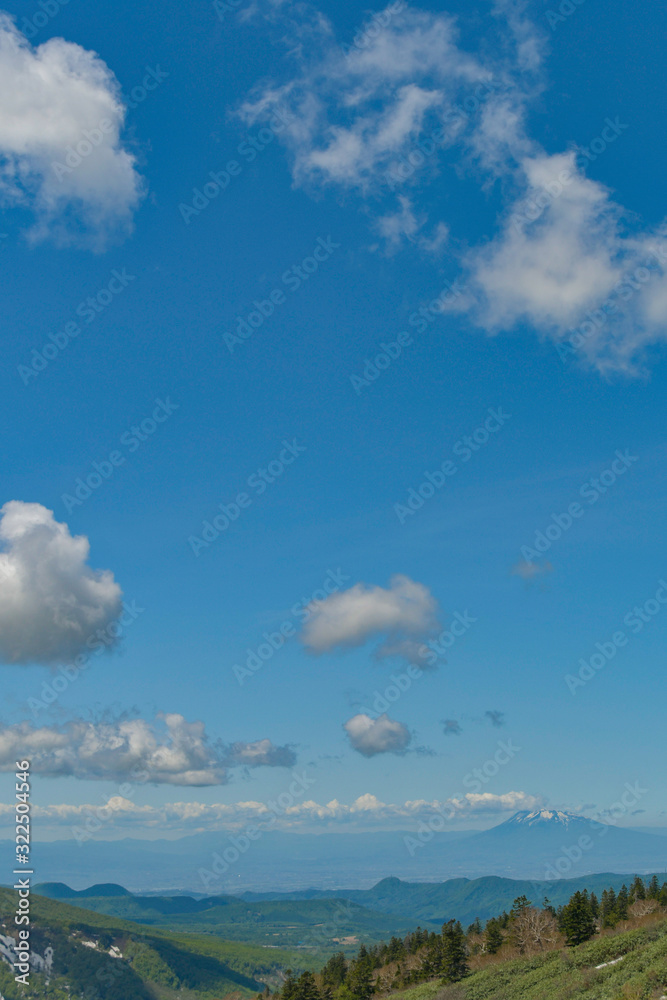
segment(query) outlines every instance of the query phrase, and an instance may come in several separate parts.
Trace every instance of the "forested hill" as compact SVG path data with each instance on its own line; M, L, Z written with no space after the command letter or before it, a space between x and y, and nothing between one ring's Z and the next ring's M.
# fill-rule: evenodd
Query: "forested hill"
M26 991L14 982L14 972L9 963L16 934L13 916L16 906L16 892L0 888L0 994L7 1000L69 1000L76 997L99 1000L219 1000L231 993L237 998L253 996L265 983L279 985L284 968L292 963L291 954L218 940L214 937L154 930L33 894L31 905L31 947L35 962L30 978L31 987Z
M342 953L332 956L318 974L289 975L275 1000L364 1000L389 996L396 1000L557 1000L585 997L595 1000L652 1000L667 994L667 885L654 876L647 884L638 877L617 892L611 887L603 891L599 899L595 893L577 890L566 904L555 908L547 898L537 905L524 896L516 898L511 909L489 920L484 927L478 919L465 930L457 920L445 923L439 933L419 928L404 939L397 938L370 948L363 946L349 964Z

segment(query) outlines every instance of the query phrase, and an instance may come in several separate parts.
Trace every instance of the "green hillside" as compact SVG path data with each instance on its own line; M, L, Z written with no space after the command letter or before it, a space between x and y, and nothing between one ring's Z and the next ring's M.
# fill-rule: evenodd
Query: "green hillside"
M13 971L6 962L0 960L0 993L8 1000L30 1000L34 997L56 1000L83 996L90 1000L218 1000L230 994L243 998L255 994L265 986L278 984L281 970L294 963L294 955L285 952L224 941L208 936L169 933L159 930L149 930L137 924L33 895L31 910L32 924L31 949L43 957L48 947L53 948L53 967L48 987L44 976L36 972L30 974L31 988L25 991L14 983ZM16 906L16 893L0 888L0 932L5 938L15 935L13 916ZM108 952L115 947L123 958L113 957ZM304 956L298 967L305 967L308 959Z
M335 899L291 900L248 902L233 896L217 896L199 900L186 896L132 896L120 887L104 886L105 892L98 896L92 894L96 886L73 896L86 909L156 927L167 927L172 931L199 932L218 935L229 940L283 948L304 948L315 942L318 948L330 953L340 948L351 953L358 947L359 942L370 942L394 935L407 933L413 927L410 919L372 911L357 903ZM65 886L44 884L36 887L34 891L72 900L72 891Z
M383 879L372 888L363 890L338 890L334 892L313 890L287 894L273 894L245 893L243 898L254 904L268 899L299 900L344 897L368 909L389 915L400 914L403 923L439 926L446 920L455 919L467 924L478 918L484 921L510 908L514 899L522 895L539 900L546 896L557 906L568 901L574 892L585 889L600 894L604 888L612 886L617 890L625 883L631 882L634 875L626 874L601 873L551 881L519 880L496 876L487 876L474 879L458 878L439 883L412 883L393 877ZM401 933L398 928L392 933Z
M653 926L619 933L566 950L549 951L536 956L494 964L473 973L461 982L446 986L437 981L428 982L409 990L392 993L391 1000L656 1000L667 992L667 921L663 920Z

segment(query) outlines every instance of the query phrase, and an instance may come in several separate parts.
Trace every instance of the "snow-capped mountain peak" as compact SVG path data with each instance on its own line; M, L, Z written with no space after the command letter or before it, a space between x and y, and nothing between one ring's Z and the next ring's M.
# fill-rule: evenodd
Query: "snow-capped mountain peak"
M518 812L506 822L511 825L532 827L537 826L554 826L558 825L566 828L574 821L580 820L582 818L570 813L558 810L541 809L543 810L526 811Z

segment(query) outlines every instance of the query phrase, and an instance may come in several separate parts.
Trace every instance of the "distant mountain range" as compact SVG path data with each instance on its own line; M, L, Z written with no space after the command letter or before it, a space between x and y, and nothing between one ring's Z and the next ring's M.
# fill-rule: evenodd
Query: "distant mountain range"
M298 946L311 927L329 924L332 938L353 935L359 940L374 941L396 935L401 936L418 925L438 928L448 919L457 919L468 925L478 917L483 921L510 910L515 899L523 895L539 906L546 896L556 906L568 901L575 891L587 889L599 895L612 885L617 891L624 882L629 885L633 874L604 873L554 881L513 880L492 875L474 880L456 879L434 884L405 882L390 876L367 890L303 890L285 894L245 892L241 897L226 895L197 899L191 896L134 896L121 886L112 884L95 885L78 892L61 883L35 885L34 893L119 918L177 930L184 929L205 931L224 937L261 943L268 941L280 947ZM351 905L340 906L342 899Z
M126 885L134 892L211 894L252 892L277 893L311 890L357 890L371 888L388 875L412 882L440 882L454 878L474 879L489 875L520 879L556 880L598 872L662 872L667 868L667 836L604 825L566 812L546 811L520 812L501 824L483 832L433 833L424 826L411 832L295 834L267 831L242 854L233 849L233 834L206 833L175 840L87 841L81 845L71 840L35 844L32 857L41 880L70 883L82 887L101 880ZM220 876L202 878L201 871L212 873L215 856L224 853L232 860Z

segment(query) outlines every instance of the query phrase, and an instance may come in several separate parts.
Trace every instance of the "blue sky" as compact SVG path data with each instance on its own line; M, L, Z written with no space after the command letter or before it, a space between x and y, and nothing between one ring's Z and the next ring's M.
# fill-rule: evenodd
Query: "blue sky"
M3 669L2 786L11 801L15 755L32 757L41 836L68 837L89 806L123 798L103 836L182 833L237 824L306 769L313 805L283 821L292 830L410 828L438 804L457 799L452 827L485 827L540 803L604 815L629 781L643 784L642 812L620 818L623 825L664 825L661 758L656 754L667 608L654 598L667 574L664 519L665 259L661 66L665 14L653 9L637 24L624 4L587 1L559 21L548 4L393 5L371 18L364 5L245 1L239 5L88 6L72 0L40 27L39 6L9 5L3 22L0 73L31 84L8 92L0 119L4 299L2 396L6 429L3 482L5 567L0 592ZM49 706L37 704L96 628L117 620L121 600L137 611L110 652L96 656ZM458 615L469 623L434 669L424 669L384 714L372 705ZM495 757L500 739L522 748L476 792L463 779ZM250 677L237 668L282 625L289 639ZM578 671L619 630L627 640L582 684ZM536 555L535 537L577 502L579 513ZM67 148L98 127L99 145L67 165ZM97 470L109 473L86 497L76 486ZM444 484L411 510L428 474ZM320 598L305 626L294 606ZM139 764L150 776L118 792ZM649 602L640 628L625 616ZM169 803L199 803L192 819ZM226 188L205 196L212 172ZM89 539L87 559L68 533Z

